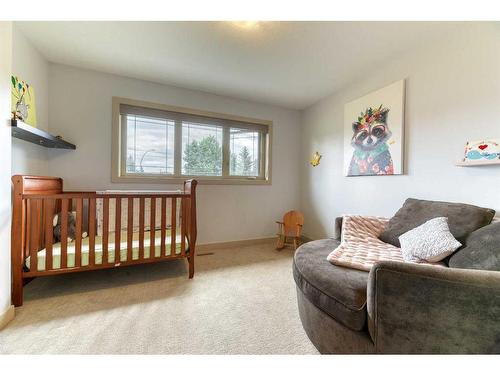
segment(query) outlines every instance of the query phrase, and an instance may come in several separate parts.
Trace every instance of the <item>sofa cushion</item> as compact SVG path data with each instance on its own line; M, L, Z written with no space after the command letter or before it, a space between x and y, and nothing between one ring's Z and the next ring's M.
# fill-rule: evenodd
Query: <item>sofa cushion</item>
M405 201L403 205L389 221L385 230L379 237L384 242L400 247L399 236L431 219L438 217L447 217L450 230L453 235L459 242L463 243L468 235L475 230L484 226L490 224L495 214L494 210L466 204L445 202L431 201L410 198Z
M425 261L433 263L438 262L450 255L463 245L455 239L449 229L447 217L439 217L430 220L419 226L405 233L398 238L401 244L401 252L405 261L412 262Z
M339 245L339 241L332 239L326 239L306 243L299 247L295 253L293 265L293 273L296 284L312 304L344 325L354 330L361 331L365 327L367 314L366 309L366 295L368 272L336 266L327 261L328 254Z
M500 271L500 222L496 222L479 229L471 233L467 238L464 246L449 258L449 267L456 268L477 269L495 271Z

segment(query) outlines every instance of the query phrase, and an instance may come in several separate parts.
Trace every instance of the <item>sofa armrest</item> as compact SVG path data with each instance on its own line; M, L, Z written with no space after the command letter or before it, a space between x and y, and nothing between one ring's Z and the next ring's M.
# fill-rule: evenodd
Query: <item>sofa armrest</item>
M333 239L341 241L342 226L342 222L343 218L341 217L336 217L335 219L334 228L334 232Z
M398 262L381 262L373 267L369 276L367 294L368 328L375 345L377 352L390 353L500 353L500 272L454 269Z

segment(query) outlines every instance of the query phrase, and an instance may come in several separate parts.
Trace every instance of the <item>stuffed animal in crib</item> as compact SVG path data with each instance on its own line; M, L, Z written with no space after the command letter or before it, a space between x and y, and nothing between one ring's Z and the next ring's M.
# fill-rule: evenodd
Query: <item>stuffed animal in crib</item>
M70 242L74 241L76 238L76 212L68 212L68 216L67 220L68 224L67 229L67 241ZM54 242L61 242L61 221L62 215L59 213L55 215L54 214L53 223ZM82 238L87 238L87 232L82 232Z
M389 146L392 133L387 124L387 117L390 110L380 105L380 107L371 108L367 108L365 112L360 114L357 121L352 124L353 133L351 144L354 150L348 173L349 176L366 175L390 175L394 174L394 168Z

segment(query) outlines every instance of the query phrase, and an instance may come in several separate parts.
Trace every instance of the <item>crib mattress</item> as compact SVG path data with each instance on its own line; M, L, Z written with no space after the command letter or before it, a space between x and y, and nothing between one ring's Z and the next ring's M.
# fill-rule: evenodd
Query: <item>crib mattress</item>
M56 269L61 267L61 242L53 244L52 254L53 268ZM115 263L115 232L110 232L108 238L108 263ZM102 236L95 236L95 264L103 264ZM81 265L85 266L89 264L89 237L82 239L81 254ZM127 231L121 231L120 242L120 261L127 261ZM67 243L67 267L75 267L75 241ZM139 233L134 231L132 245L132 260L139 260ZM45 271L46 249L43 249L38 252L38 258L37 271ZM150 232L144 232L144 259L150 258ZM161 250L161 231L157 230L155 233L155 256L160 256ZM167 256L171 254L171 233L167 229L166 234L165 245ZM181 236L179 233L176 237L176 243L175 254L181 254ZM30 255L25 261L26 268L30 269ZM188 246L186 240L185 246L186 250Z

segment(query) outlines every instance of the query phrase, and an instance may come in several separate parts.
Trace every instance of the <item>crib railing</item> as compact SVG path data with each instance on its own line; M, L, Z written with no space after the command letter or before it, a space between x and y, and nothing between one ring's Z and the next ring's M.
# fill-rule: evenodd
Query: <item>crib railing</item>
M117 193L81 192L62 192L62 179L59 188L49 189L30 189L30 181L25 178L41 179L39 177L21 176L14 176L14 201L12 235L13 299L16 306L22 304L22 294L16 297L23 279L53 274L82 271L160 261L185 257L189 259L189 278L194 276L194 255L196 239L196 221L195 180L185 181L183 192L121 192ZM60 214L60 241L55 247L54 236L54 216ZM74 243L67 242L70 229L69 215L74 212L75 236ZM44 263L41 268L38 255L40 251L45 251ZM85 230L88 234L84 252L82 235ZM100 262L96 257L98 245ZM56 246L58 258L54 258ZM149 217L145 217L149 208ZM53 259L59 259L56 265ZM71 255L73 262L68 262ZM98 204L101 211L98 215Z

